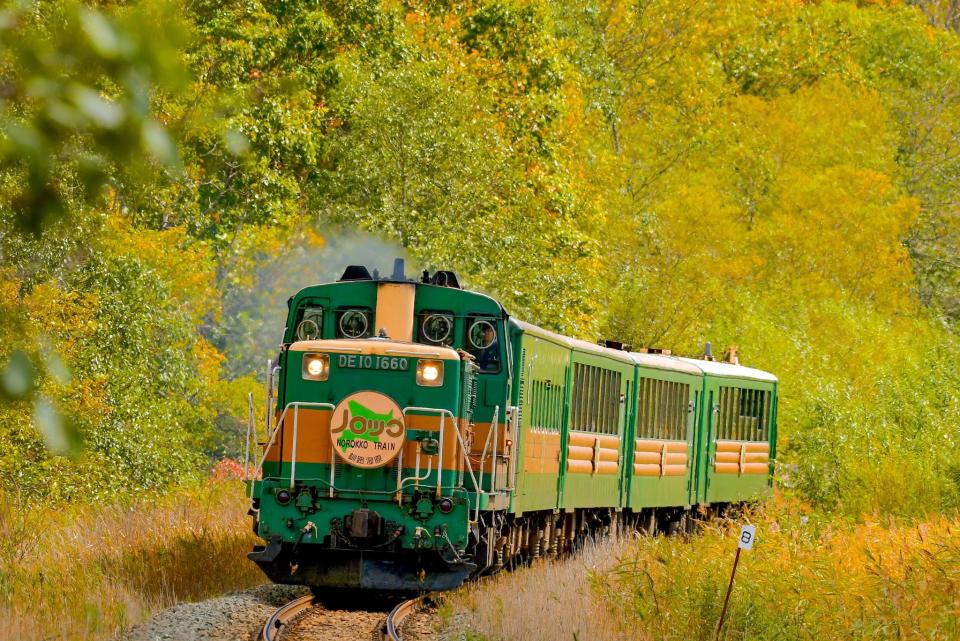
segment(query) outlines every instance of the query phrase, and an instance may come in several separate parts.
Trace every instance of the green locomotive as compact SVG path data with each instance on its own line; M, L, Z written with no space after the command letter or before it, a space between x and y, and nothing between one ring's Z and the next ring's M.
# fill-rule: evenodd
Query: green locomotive
M291 298L281 353L269 370L266 434L250 493L255 532L266 542L249 555L274 582L309 585L318 591L352 588L395 594L455 588L469 577L533 558L559 555L578 546L589 534L621 527L672 532L693 515L771 494L776 444L777 378L763 371L731 364L628 351L616 344L597 345L562 336L512 318L494 298L462 289L453 272L424 273L419 280L408 279L399 260L388 278L351 265L337 282L305 288Z

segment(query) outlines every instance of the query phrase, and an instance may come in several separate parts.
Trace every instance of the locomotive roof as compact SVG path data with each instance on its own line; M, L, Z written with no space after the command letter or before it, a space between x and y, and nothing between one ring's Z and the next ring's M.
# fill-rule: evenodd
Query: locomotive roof
M313 296L328 296L333 292L340 290L346 291L359 286L374 286L378 284L407 284L420 289L438 292L446 292L465 301L489 303L490 309L487 313L492 313L495 307L500 314L506 315L506 310L498 300L482 292L417 281L411 279L401 280L386 278L364 280L344 280L320 283L301 288L296 294L289 299L288 303Z
M722 362L687 358L681 356L680 360L692 364L701 369L705 374L716 377L729 378L736 378L775 383L779 381L776 376L768 372L754 368Z

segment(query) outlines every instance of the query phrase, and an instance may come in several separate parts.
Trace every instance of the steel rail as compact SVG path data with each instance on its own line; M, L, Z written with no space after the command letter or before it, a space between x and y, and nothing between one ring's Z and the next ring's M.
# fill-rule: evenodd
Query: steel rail
M421 598L417 597L403 602L399 604L387 615L385 627L387 641L402 641L402 637L400 633L400 629L405 619L417 609L421 602Z
M314 598L311 594L294 600L278 608L267 620L262 630L261 634L260 641L275 641L279 638L282 628L292 619L301 613L314 605Z

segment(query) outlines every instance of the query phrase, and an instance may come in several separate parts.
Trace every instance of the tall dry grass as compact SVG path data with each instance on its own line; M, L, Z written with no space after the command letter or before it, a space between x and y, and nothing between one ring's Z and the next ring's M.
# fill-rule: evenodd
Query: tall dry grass
M144 619L156 611L180 601L196 600L263 582L263 575L244 557L254 541L240 484L235 481L212 481L203 487L183 490L159 499L144 499L125 505L72 507L60 510L19 507L12 498L0 496L0 639L47 640L60 639L83 640L104 639Z
M462 588L445 599L441 612L455 638L478 639L588 641L623 638L604 601L598 599L591 583L591 577L606 574L616 565L618 556L624 553L631 542L625 539L610 539L596 543L589 543L580 554L562 561L539 563L535 566L496 575Z
M936 516L918 522L874 521L851 523L816 515L797 503L780 500L761 511L744 516L758 527L758 540L753 550L743 553L722 638L755 641L807 639L953 641L960 639L960 518ZM465 610L458 623L477 639L543 640L713 640L735 552L739 523L727 521L706 526L700 535L688 539L656 537L604 542L569 561L532 567L462 591L451 600L452 608Z

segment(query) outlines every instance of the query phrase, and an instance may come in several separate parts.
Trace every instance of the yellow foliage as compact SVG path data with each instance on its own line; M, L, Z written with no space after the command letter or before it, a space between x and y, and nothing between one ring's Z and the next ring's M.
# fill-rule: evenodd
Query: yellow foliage
M206 315L213 314L215 319L218 311L215 268L211 253L200 243L190 238L184 228L176 227L158 231L132 226L128 220L116 216L109 219L100 240L104 252L113 255L129 255L142 262L147 268L157 272L163 282L168 283L171 294L198 325Z

